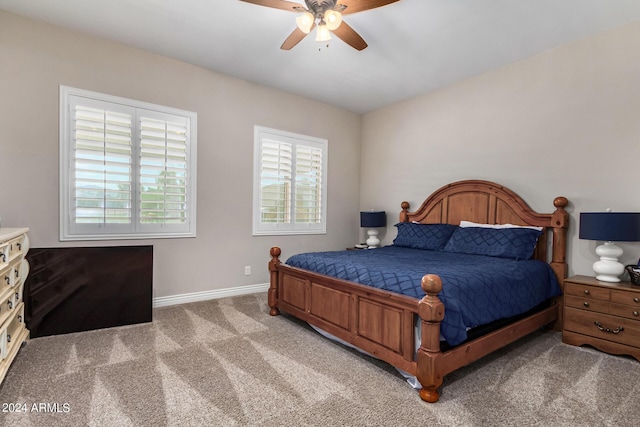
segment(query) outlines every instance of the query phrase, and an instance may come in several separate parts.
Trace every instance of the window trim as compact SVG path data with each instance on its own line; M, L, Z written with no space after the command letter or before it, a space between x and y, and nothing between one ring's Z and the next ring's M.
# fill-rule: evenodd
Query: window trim
M328 179L327 175L328 165L328 140L321 138L255 125L254 130L253 202L253 224L252 231L254 236L273 235L307 235L326 234L327 222L327 188ZM262 169L261 158L262 140L264 135L270 135L286 141L294 141L294 145L310 146L322 149L322 176L321 203L320 210L321 220L320 224L296 223L294 219L291 223L279 223L269 224L261 222L261 175ZM295 199L295 187L291 197ZM295 168L295 161L293 167Z
M59 92L59 201L60 205L59 216L59 241L106 240L119 240L196 237L197 191L197 113L106 94L60 85ZM74 231L71 222L71 184L72 176L70 168L73 153L72 132L70 127L72 116L70 109L70 100L73 96L91 99L95 101L121 105L135 109L149 110L157 113L185 117L189 124L189 134L187 170L187 186L188 190L187 209L189 220L186 229L181 231L171 230L171 225L167 225L167 231L140 231L135 224L132 231L99 233ZM139 140L137 136L133 143L133 155L136 160L139 155ZM139 165L133 169L132 185L138 186L138 179ZM133 211L134 223L140 224L137 218L138 213ZM135 188L134 197L139 196L139 188ZM139 124L135 123L133 129L137 129ZM136 120L137 114L132 118ZM133 208L137 207L136 201Z

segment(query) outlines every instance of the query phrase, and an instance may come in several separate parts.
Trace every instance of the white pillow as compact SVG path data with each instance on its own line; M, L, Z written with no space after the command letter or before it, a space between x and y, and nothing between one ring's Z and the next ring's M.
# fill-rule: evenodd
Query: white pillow
M465 221L461 221L459 226L462 228L470 227L489 228L497 229L512 228L527 228L539 231L543 231L543 227L535 226L524 226L509 224L490 224L476 223L469 221Z

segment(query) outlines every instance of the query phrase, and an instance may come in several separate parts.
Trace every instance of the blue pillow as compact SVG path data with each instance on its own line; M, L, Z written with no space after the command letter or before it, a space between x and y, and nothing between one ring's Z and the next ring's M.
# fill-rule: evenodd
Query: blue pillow
M396 224L399 233L392 243L397 246L420 249L435 250L442 250L453 233L457 226L448 224L423 224L417 223L404 222Z
M541 234L541 231L525 228L509 228L495 229L487 228L469 227L467 228L457 228L445 246L444 251L458 253L484 255L497 257L519 259L529 259L533 254L538 238Z

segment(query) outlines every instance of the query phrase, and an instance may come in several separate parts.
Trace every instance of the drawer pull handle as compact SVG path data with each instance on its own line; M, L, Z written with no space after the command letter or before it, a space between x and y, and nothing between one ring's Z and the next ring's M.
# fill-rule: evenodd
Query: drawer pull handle
M583 303L584 307L589 307L590 303L589 305L589 302L585 302Z
M0 252L0 257L2 258L2 262L6 262L6 256L4 252Z
M633 311L633 315L635 316L639 316L640 314L638 311Z
M17 247L19 251L20 249L21 251L22 247L21 243L17 243Z
M601 331L609 333L617 334L625 330L624 329L621 325L615 329L603 328L600 322L596 321L594 323L597 328Z
M10 277L6 275L5 276L5 281L8 283L6 284L10 284Z
M22 323L23 319L22 321L22 316L19 315L17 316L19 323Z
M584 289L584 294L587 295L591 294L590 293L588 289L586 289L585 291Z
M11 341L11 335L7 334L7 343L10 343Z
M633 301L637 303L638 303L640 302L640 298L636 297L634 297Z

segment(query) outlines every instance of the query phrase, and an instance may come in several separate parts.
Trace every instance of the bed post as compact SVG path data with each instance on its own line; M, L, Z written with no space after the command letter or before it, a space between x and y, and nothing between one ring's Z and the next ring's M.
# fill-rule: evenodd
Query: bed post
M564 293L563 280L568 276L568 266L566 260L566 238L569 219L569 214L564 210L568 203L568 199L560 196L553 200L556 211L552 214L551 223L553 232L552 253L552 259L550 264L554 272L562 290L562 294ZM563 294L561 295L555 299L558 306L558 312L557 319L553 326L553 330L563 330L564 315L563 308Z
M276 305L277 297L278 273L278 267L280 263L279 257L281 254L281 249L278 247L272 247L270 250L270 254L272 258L269 263L270 281L270 286L268 292L268 305L270 306L270 310L269 314L272 316L276 316L280 314L279 310Z
M409 202L405 201L404 200L401 204L401 206L402 210L399 217L399 222L408 222L408 213L410 206Z
M551 266L556 274L557 278L560 283L567 277L566 246L566 237L569 219L569 215L564 209L568 204L567 198L563 197L557 197L554 201L554 206L556 207L556 211L552 214L551 225L553 228L553 235L552 258Z
M439 398L438 388L442 385L443 375L439 369L439 359L442 354L440 350L440 324L444 317L444 305L436 295L442 291L442 280L438 275L428 274L422 278L421 286L427 295L419 301L418 312L419 316L422 320L421 343L416 356L417 368L417 378L423 387L419 393L422 400L431 403L437 402Z

